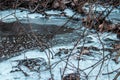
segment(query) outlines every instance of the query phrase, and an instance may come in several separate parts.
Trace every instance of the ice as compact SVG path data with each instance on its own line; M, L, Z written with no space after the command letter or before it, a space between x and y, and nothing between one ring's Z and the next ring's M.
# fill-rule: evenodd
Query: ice
M71 43L58 46L57 45L47 49L46 50L42 52L38 49L23 51L25 52L20 52L21 55L13 57L4 61L0 62L0 80L48 80L51 78L50 69L55 80L61 80L61 73L64 70L68 56L69 56L70 52L67 54L61 53L61 56L54 56L59 50L63 48L71 50L73 49L73 52L72 50L71 55L68 61L68 64L65 74L77 72L78 64L78 60L75 58L80 54L78 51L77 47L81 47L83 44L83 42L78 42L80 43L76 46L73 45L77 42L73 42L75 43ZM102 62L99 63L98 61L102 59L103 57L103 52L102 50L100 51L93 51L93 52L92 56L83 55L79 57L84 60L80 60L79 63L79 68L84 71L84 74L81 74L84 79L87 74L89 77L89 79L87 80L95 80L96 76L98 73L100 69ZM17 65L18 64L13 61L15 60L19 60L29 58L40 58L38 57L44 58L47 62L47 69L38 73L36 72L32 72L24 67L21 68L28 73L29 73L29 76L25 76L21 71L11 72L13 70L13 66ZM33 14L29 14L29 12L27 11L16 10L16 11L15 15L11 14L15 12L15 10L9 10L7 11L1 11L0 14L1 14L0 18L4 21L9 22L7 21L12 21L16 20L15 17L15 16L19 19L27 18L28 17L32 19L36 18L45 17L40 14L35 13ZM91 38L92 43L87 43L84 45L88 47L93 46L99 48L97 49L101 49L103 48L101 43L100 40L104 43L106 43L103 39L110 38L108 39L119 40L116 38L116 34L110 33L104 32L106 33L91 33L86 36L86 37ZM119 69L120 65L120 64L115 64L115 62L111 60L107 59L104 63L100 74L97 80L112 80L114 77L116 73L112 74L108 74L110 75L110 79L108 77L108 75L102 75L102 73L106 73L111 72L117 69ZM70 16L74 14L74 12L69 9L65 9L64 12L66 12L66 15ZM57 11L47 11L48 14L58 14L61 12ZM95 9L102 12L104 9L103 7L102 7ZM95 68L90 66L94 65L95 63L97 64ZM105 55L109 54L109 52L105 51ZM105 48L111 48L108 46L104 45ZM52 69L48 68L50 67L51 64ZM61 37L61 39L65 39L63 38ZM11 16L6 16L9 15ZM53 54L53 59L52 57ZM52 18L54 18L53 16ZM65 22L64 20L63 22ZM50 52L51 50L51 54ZM96 63L98 62L98 64ZM88 68L89 67L91 68ZM86 69L87 68L89 69ZM83 73L82 71L81 72ZM86 75L85 74L86 72ZM89 72L89 75L88 74Z

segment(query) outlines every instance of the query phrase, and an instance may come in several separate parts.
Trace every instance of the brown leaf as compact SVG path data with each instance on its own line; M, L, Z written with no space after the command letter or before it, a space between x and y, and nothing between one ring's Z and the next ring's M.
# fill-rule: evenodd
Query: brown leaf
M86 54L89 54L91 52L87 49L85 49L80 53L84 55Z
M117 49L117 54L116 54L114 59L113 59L117 65L119 63L120 53L120 48L118 51Z
M59 1L55 1L57 0L54 1L52 6L54 7L52 8L58 8L60 5Z
M65 76L64 77L62 80L80 80L80 75L77 73L71 73Z
M120 44L117 44L113 46L115 50L116 49L120 49Z
M103 23L99 25L99 31L102 32L104 27L104 24Z

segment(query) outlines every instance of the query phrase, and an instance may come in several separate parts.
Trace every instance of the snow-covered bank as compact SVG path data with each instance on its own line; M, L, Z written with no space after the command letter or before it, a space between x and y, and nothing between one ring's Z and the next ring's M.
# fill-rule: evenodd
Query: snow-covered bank
M55 64L51 66L53 68L52 71L53 76L55 80L61 80L60 70L64 70L66 64L65 60L66 61L67 57L66 58L64 57L68 55L67 54L61 53L61 56L54 56L53 60L51 57L53 56L47 57L49 54L51 55L47 49L46 52L40 52L39 49L35 49L37 50L31 50L23 53L19 56L17 56L7 60L0 63L1 68L0 69L0 79L3 80L49 80L47 79L51 78L50 71L51 70L47 68L44 70L39 72L31 71L25 67L21 69L23 69L29 76L25 76L21 71L17 71L11 72L14 70L15 70L13 66L17 65L17 62L16 64L15 60L19 60L27 58L36 58L40 57L45 59L47 63L47 67L49 67L49 57L50 59L50 64ZM100 64L99 61L102 57L101 57L95 53L92 53L92 56L87 56L85 55L81 56L82 60L80 60L79 65L80 70L81 78L86 80L86 75L88 75L88 80L95 80L96 76L98 73L100 69L101 63L102 65L101 61ZM120 64L115 65L114 61L107 59L104 63L100 74L99 75L98 80L112 80L114 77L116 73L117 72L115 72L111 74L105 75L101 75L103 74L111 72L119 68ZM77 58L76 58L79 53L78 54L78 49L74 49L76 50L73 50L72 55L69 60L67 69L65 73L65 74L77 72L76 71L77 68L78 62ZM63 49L63 48L67 49L71 49L75 46L60 46L58 47L54 47L50 49L54 55L60 50L58 49ZM92 67L89 66L91 66L95 64L96 63L98 63L96 66ZM90 67L91 68L85 69L88 67ZM105 53L107 53L106 51ZM64 60L62 60L63 58ZM99 55L99 52L98 53Z

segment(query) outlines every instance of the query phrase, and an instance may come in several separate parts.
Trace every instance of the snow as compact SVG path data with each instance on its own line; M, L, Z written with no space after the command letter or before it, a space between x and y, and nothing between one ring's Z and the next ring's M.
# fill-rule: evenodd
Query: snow
M18 60L26 58L36 58L40 57L45 59L47 62L47 64L49 60L48 60L47 56L49 53L48 49L47 51L46 49L45 52L40 52L39 49L34 49L36 50L29 50L25 52L21 52L23 53L20 55L7 60L0 63L1 68L0 69L0 79L3 80L48 80L50 78L50 74L49 70L41 71L40 73L34 72L30 72L31 71L23 67L23 70L27 72L28 73L29 73L29 76L28 77L24 76L24 74L23 73L18 71L19 72L15 72L11 73L12 69L13 70L12 66L17 64L13 61L16 60ZM65 62L60 60L62 59L61 58L67 55L62 54L62 56L60 57L58 56L54 56L54 59L51 59L52 56L50 56L50 60L51 64L53 64L59 61L61 61L59 62L61 63L57 64L57 66L52 69L52 74L53 72L54 78L56 80L60 80L60 69L62 69L63 70L65 66ZM79 65L81 70L83 70L99 61L102 58L99 58L97 54L97 56L94 55L94 57L90 56L83 56L83 60L80 60L80 65ZM78 60L75 59L75 55L78 54L76 50L76 48L73 52L73 54L76 53L76 54L70 57L67 70L66 70L65 74L70 73L76 72L77 64ZM112 71L119 68L120 64L117 64L117 65L112 61L107 60L103 66L102 71L102 73L107 73L107 69L108 67L110 73ZM96 77L97 72L99 72L99 69L101 64L98 64L95 68L89 75L89 80L95 80L95 75ZM74 46L70 45L68 46L62 46L50 48L50 49L54 55L56 54L53 52L59 52L57 51L61 48L65 48L70 49ZM108 80L110 79L107 79L107 77L102 75L101 73L98 79L99 80ZM85 71L86 74L90 72L90 70L94 67L92 67L86 70ZM115 76L111 76L110 80L114 77ZM110 66L105 66L108 64ZM81 75L85 76L84 74Z
M76 43L71 43L68 45L65 44L60 46L54 46L51 48L47 49L43 52L40 51L39 48L37 48L33 50L29 50L21 52L20 51L21 55L14 57L11 58L7 60L0 62L0 80L48 80L51 78L50 69L46 68L45 70L39 72L39 73L34 71L34 72L31 71L27 68L23 66L21 66L23 70L29 74L29 76L25 76L21 71L11 72L13 70L13 66L17 65L17 63L13 61L18 60L19 60L27 58L36 58L40 57L45 59L47 63L48 68L49 66L49 60L52 68L51 71L55 80L61 80L61 73L59 72L63 72L64 68L65 68L67 56L69 56L70 53L70 51L72 56L70 56L68 63L67 70L66 68L65 74L77 72L78 64L77 55L78 57L79 53L77 47L81 47L83 45L81 41L74 49L74 44ZM89 80L95 80L97 74L99 73L102 62L99 63L99 62L98 61L102 59L103 50L100 51L90 51L92 52L92 56L82 55L83 56L79 56L83 59L79 61L79 66L81 77L81 78L85 79L86 75L88 75ZM0 18L4 21L12 21L16 20L14 15L16 15L17 18L23 20L21 19L26 18L28 17L32 19L37 18L45 17L40 14L35 13L33 14L29 14L29 12L27 11L16 10L16 13L14 14L15 10L9 10L7 11L1 11L0 14L1 14ZM113 80L113 79L116 74L116 73L111 74L107 75L101 75L104 73L112 72L120 67L120 64L115 64L115 62L111 60L107 59L104 63L101 71L99 76L97 80ZM85 37L90 37L92 42L94 43L85 44L85 46L92 46L102 49L102 46L97 34L92 33L94 34L89 34ZM104 39L108 38L110 39L119 40L116 38L116 34L110 33L97 33L100 35L100 39L105 43ZM56 53L59 52L59 49L64 49L62 48L70 50L69 51L68 54L61 53L61 56L55 56ZM70 16L74 14L70 9L67 9L63 12L66 12L67 15ZM52 14L58 14L61 12L53 11L47 11L47 13ZM105 55L109 54L109 52L105 51ZM95 67L90 67L91 66L95 64L96 63L97 63ZM106 46L105 44L105 48L109 48ZM52 54L54 55L52 60ZM100 10L101 12L101 9L98 9L98 11ZM71 51L73 49L72 53ZM50 52L51 50L51 54ZM88 68L89 66L90 68ZM8 16L9 15L11 16ZM87 68L89 69L86 69ZM83 70L85 71L82 71Z
M66 9L63 11L67 14L66 15L70 16L75 14L75 12L74 12L70 9Z
M51 11L46 11L47 14L60 14L61 12L62 11L53 10L49 10Z
M33 18L40 18L45 16L42 15L37 13L31 14L30 13L30 12L26 10L27 11L17 10L6 10L8 11L4 10L6 11L0 11L0 16L1 14L0 19L6 22L16 21L18 18L18 20L22 20L24 17L24 19Z

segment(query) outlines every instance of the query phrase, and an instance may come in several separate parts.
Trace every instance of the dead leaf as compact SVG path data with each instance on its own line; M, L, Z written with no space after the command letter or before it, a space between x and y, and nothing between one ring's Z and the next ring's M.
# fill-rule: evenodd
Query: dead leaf
M102 32L103 30L103 25L104 27L103 23L99 25L99 31Z
M114 49L120 49L120 44L116 44L112 47L114 47Z
M116 54L114 59L113 59L117 65L119 63L120 53L120 48L118 51L117 49L117 54Z

